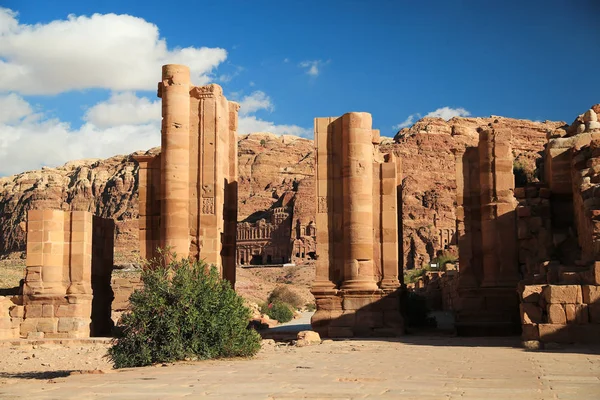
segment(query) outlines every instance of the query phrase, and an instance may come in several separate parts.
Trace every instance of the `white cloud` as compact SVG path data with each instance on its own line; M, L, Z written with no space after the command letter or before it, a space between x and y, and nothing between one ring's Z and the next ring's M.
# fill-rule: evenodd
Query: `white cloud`
M28 25L19 23L15 11L0 7L0 91L13 91L25 94L55 94L66 91L90 88L103 88L116 91L137 90L154 90L160 78L160 66L169 63L183 64L191 67L193 84L205 84L209 82L209 74L227 58L227 52L220 48L193 47L168 49L165 39L160 37L158 27L142 19L128 15L104 14L95 14L91 16L79 16L69 15L66 20L57 20L44 24Z
M3 97L0 97L0 124L4 123L8 124L17 122L27 116L32 114L32 109L28 102L16 94L11 93Z
M288 58L284 58L283 62L285 63L289 63L290 61L290 59Z
M113 93L107 101L99 103L88 109L83 118L86 121L98 127L103 128L125 125L136 125L161 121L161 105L160 98L152 102L147 98L143 97L138 97L132 92L124 92L122 93Z
M240 106L239 115L247 115L255 112L262 109L272 111L274 107L271 101L270 97L261 91L256 91L251 94L242 98L239 102Z
M129 120L117 126L115 119L112 126L99 127L89 121L77 129L73 129L69 124L56 119L45 118L43 114L33 114L30 105L22 98L14 95L0 96L0 104L19 104L19 109L24 110L23 103L27 106L28 113L22 116L15 123L16 117L12 118L13 123L9 124L6 120L0 123L0 177L28 170L37 169L43 166L56 166L61 165L70 160L89 158L104 158L119 154L126 154L138 150L145 150L160 145L160 120L135 125Z
M244 134L256 132L270 132L278 135L287 134L305 137L312 137L313 132L312 130L295 125L278 125L272 122L262 120L254 116L240 116L238 122L238 134Z
M304 68L306 73L307 74L314 77L318 76L320 73L320 68L328 62L324 62L321 60L312 60L307 61L304 61L299 64L299 67Z
M447 106L439 108L434 111L428 113L423 117L433 117L442 118L446 120L456 117L466 117L471 115L470 112L463 108L453 108ZM421 114L416 113L408 116L405 121L392 127L395 130L399 130L406 127L411 126L415 123L416 118L421 118Z
M434 111L429 113L424 116L427 117L435 117L442 118L446 120L456 117L462 117L471 116L470 112L463 108L451 108L446 106L446 107L439 108Z
M406 120L401 123L397 125L394 125L393 128L395 130L399 130L405 127L412 126L414 123L415 118L419 118L420 116L420 114L410 114L406 119Z

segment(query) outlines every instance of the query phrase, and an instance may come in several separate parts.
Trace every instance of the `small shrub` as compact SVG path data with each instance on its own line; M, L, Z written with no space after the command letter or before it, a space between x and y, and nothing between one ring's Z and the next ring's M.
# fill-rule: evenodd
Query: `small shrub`
M107 355L116 368L146 366L154 363L178 361L188 358L201 359L241 356L247 357L256 354L260 348L261 339L257 332L248 328L250 310L243 305L243 299L235 293L228 282L219 278L217 270L213 267L209 269L203 262L191 262L187 260L172 261L164 268L160 262L153 262L142 273L143 288L130 296L130 311L124 314L119 321L117 332L122 332L113 341Z
M452 264L456 263L458 259L455 255L444 253L432 260L432 262L437 264L439 269L442 271L446 271L445 265L448 263L452 263Z
M287 286L280 285L275 288L270 294L268 298L268 303L281 302L286 303L292 306L297 309L301 307L304 303L304 302L301 296L291 288Z
M418 269L406 270L404 278L405 283L414 283L418 281L421 277L425 275L426 271L426 269L425 268L422 268Z
M316 311L316 305L313 303L307 303L305 306L307 311L309 312L313 312Z
M280 301L274 301L276 302L263 304L261 308L261 312L269 316L269 318L276 320L281 323L289 322L293 319L294 313L292 310L292 306L289 305Z

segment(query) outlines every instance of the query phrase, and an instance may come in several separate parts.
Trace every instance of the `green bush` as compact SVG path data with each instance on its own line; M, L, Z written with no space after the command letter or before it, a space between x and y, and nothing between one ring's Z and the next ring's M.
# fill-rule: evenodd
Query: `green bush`
M272 319L276 320L281 323L288 322L293 319L294 313L292 310L292 306L286 303L279 301L274 301L276 302L263 304L261 307L261 312L268 315Z
M305 306L307 311L312 312L316 311L316 304L314 303L307 303Z
M250 317L250 310L243 305L243 299L235 293L228 282L219 278L217 270L213 267L209 269L203 262L191 262L187 260L172 261L164 268L160 262L153 262L142 273L143 288L130 296L130 311L124 314L119 322L117 332L121 332L114 340L106 355L114 364L115 368L144 366L162 362L172 362L188 358L201 359L242 356L247 357L256 354L260 348L261 338L257 332L247 327Z
M297 309L301 307L304 303L302 297L296 292L288 286L280 285L271 292L268 298L268 303L272 303L279 302L286 303L292 306Z
M418 268L420 269L414 269L405 271L404 275L404 279L405 283L414 283L418 281L421 277L425 275L427 269L423 268Z

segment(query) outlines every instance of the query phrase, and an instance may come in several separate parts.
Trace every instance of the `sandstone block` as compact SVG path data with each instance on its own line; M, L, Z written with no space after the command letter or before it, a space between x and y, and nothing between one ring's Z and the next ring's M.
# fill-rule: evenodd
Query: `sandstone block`
M23 318L24 316L24 306L12 306L10 310L10 317L15 318Z
M540 299L543 290L546 285L527 285L523 287L521 294L521 298L524 303L538 303Z
M317 332L311 331L300 331L297 336L296 346L301 347L321 344L321 340L320 336Z
M539 335L538 324L523 324L522 327L522 340L526 341L533 340L539 340Z
M589 304L588 307L589 318L589 322L593 324L600 324L600 304Z
M582 293L581 286L577 285L549 285L544 288L543 292L545 300L549 304L581 304L583 299L582 298Z
M338 327L330 326L328 330L328 336L332 338L341 337L353 337L354 335L353 329L349 327Z
M583 303L588 304L592 304L598 302L600 302L600 286L592 285L583 285L582 288L582 295Z
M26 319L35 318L41 318L43 314L43 308L41 304L33 304L29 305L29 304L24 306L24 316Z
M589 314L588 305L586 304L582 304L580 305L576 305L576 323L579 324L588 324L589 322Z
M12 319L9 317L3 317L1 318L0 319L0 330L8 329L12 329Z
M564 325L567 322L565 310L562 304L549 304L547 307L548 322L551 324L560 324Z
M540 338L541 341L546 343L550 342L565 343L569 343L571 340L568 327L566 325L556 324L540 324L538 326Z
M575 323L577 318L577 306L582 306L580 305L570 304L566 304L564 305L566 320L568 324Z
M536 304L532 303L521 303L520 306L521 318L522 324L535 324L542 323L542 308Z

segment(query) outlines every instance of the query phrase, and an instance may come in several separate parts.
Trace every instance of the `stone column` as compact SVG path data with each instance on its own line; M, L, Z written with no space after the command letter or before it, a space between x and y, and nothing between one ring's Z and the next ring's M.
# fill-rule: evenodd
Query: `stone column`
M315 118L316 170L317 190L316 203L316 222L318 227L317 234L316 252L318 256L316 263L316 276L311 288L312 293L316 295L335 292L335 285L330 279L330 266L334 249L332 248L330 235L334 231L333 221L331 221L329 211L329 204L334 202L329 196L331 168L330 162L333 152L330 133L331 129L330 125L333 118Z
M190 72L188 67L180 65L169 64L162 67L162 123L161 158L162 196L161 215L162 247L168 247L180 257L188 257L190 244L189 223L189 144L190 102L189 98L190 84Z
M471 221L471 185L473 177L479 181L479 175L473 165L467 158L467 154L466 149L454 149L456 172L456 200L457 204L456 211L456 229L458 238L460 275L459 276L459 286L463 288L473 288L478 286L476 276L472 265L473 251L473 239Z
M373 255L374 247L373 228L373 161L372 128L372 119L370 113L346 113L342 118L342 124L344 133L342 151L342 175L344 210L343 230L346 236L346 248L343 289L350 291L363 291L378 290L377 284L374 280L374 270Z
M513 195L514 185L514 177L512 167L512 154L510 146L510 131L497 132L492 129L481 131L479 144L481 205L482 256L483 272L482 287L511 286L518 281L518 265L516 247L516 223L515 218L516 200Z
M397 176L397 171L396 158L393 153L384 155L384 162L381 166L381 228L382 264L383 278L381 282L381 288L385 290L392 290L397 289L400 285L398 277L399 260L398 247L398 213L396 188Z

